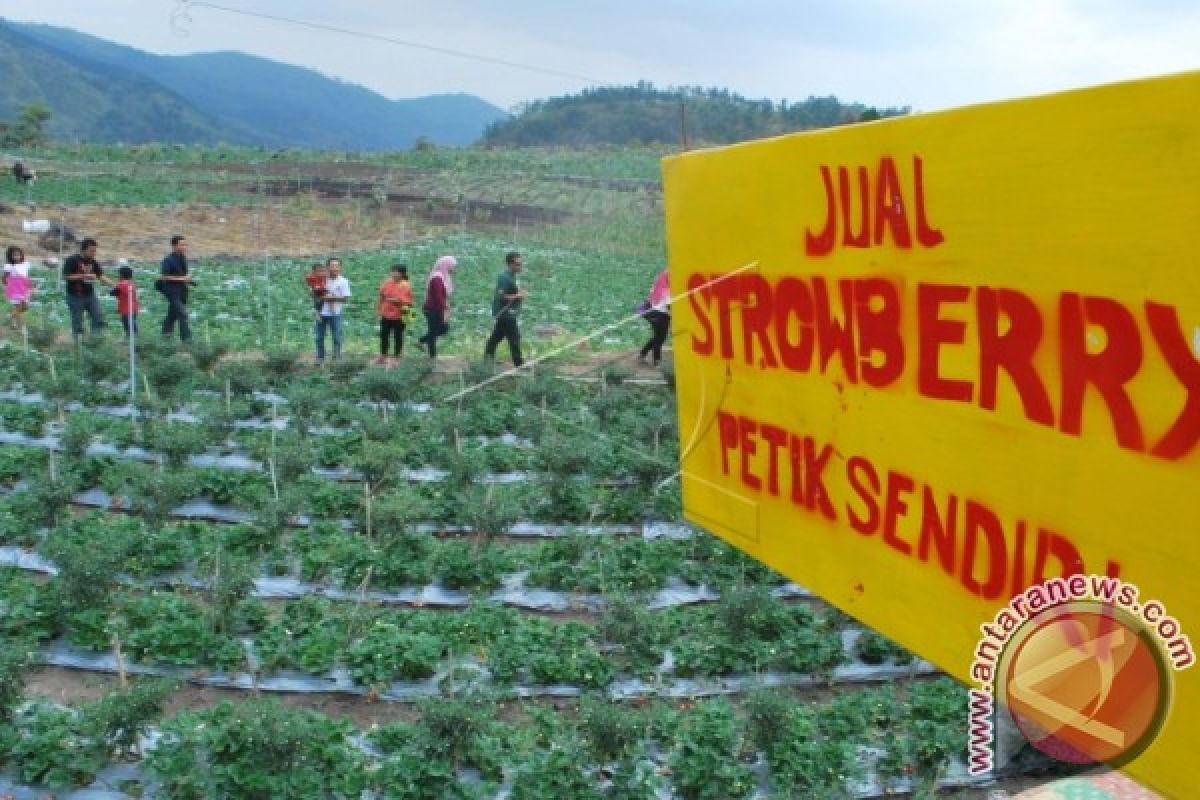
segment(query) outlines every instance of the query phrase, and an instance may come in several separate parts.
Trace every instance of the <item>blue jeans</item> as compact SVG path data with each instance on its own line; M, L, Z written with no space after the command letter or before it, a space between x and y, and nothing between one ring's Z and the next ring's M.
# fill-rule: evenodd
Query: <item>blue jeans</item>
M334 359L340 357L343 338L342 315L321 315L315 323L316 358L322 361L325 357L325 344L326 330L331 328L333 343L332 355Z
M72 333L76 336L82 336L84 332L83 325L83 315L88 314L91 332L95 333L104 327L104 323L98 300L94 294L90 296L67 295L66 299L71 319Z

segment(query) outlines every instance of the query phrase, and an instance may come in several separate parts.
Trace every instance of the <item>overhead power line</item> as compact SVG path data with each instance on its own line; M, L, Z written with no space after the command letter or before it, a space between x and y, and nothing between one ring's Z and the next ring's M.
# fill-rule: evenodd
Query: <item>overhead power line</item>
M208 2L189 0L176 0L177 6L172 15L172 27L178 30L182 29L182 23L192 22L190 11L201 7L240 16L281 23L309 29L330 32L480 62L592 84L604 84L608 82L590 76L464 51L321 23L225 6Z

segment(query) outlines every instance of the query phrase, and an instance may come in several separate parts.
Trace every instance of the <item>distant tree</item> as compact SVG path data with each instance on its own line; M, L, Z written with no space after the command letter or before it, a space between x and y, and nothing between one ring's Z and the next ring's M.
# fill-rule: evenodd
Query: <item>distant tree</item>
M35 147L46 143L45 124L52 118L52 113L49 108L41 104L32 104L22 107L15 122L0 123L0 144L7 147Z

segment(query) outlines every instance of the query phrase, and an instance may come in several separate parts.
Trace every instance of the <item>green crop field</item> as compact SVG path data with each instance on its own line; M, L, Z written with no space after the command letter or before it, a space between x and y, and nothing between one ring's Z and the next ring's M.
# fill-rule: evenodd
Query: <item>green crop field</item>
M107 333L70 343L56 274L42 271L27 336L10 335L0 343L0 797L17 786L57 792L86 787L134 798L329 798L696 799L984 796L965 773L966 691L924 662L681 518L673 370L633 370L629 354L649 333L632 313L665 260L657 158L652 150L542 151L436 150L372 157L231 149L82 147L27 153L42 174L32 199L70 220L201 219L321 226L387 246L337 245L357 300L348 306L346 357L323 367L311 363L312 310L301 273L328 250L311 230L313 245L270 256L273 240L198 245L190 347L155 335L165 304L149 287L166 230L152 230L136 265L146 304L134 372L111 306ZM394 369L369 365L376 346L375 287L396 260L409 263L419 295L428 266L443 253L459 258L446 360L438 369L414 350ZM477 361L491 324L488 301L506 250L523 251L530 297L521 324L536 367L508 377ZM1047 766L1026 751L993 781ZM23 204L24 190L5 182L0 199Z

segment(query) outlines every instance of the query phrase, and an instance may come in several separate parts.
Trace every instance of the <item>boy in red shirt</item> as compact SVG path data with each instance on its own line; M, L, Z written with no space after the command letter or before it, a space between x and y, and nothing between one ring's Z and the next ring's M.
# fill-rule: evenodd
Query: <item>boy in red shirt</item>
M314 305L314 311L318 318L324 301L328 272L327 264L314 263L306 277L306 282L310 289Z
M140 309L138 298L138 291L133 281L133 269L128 266L121 266L118 271L119 280L109 294L117 298L117 308L126 336L136 335L138 331L137 326L137 315Z

